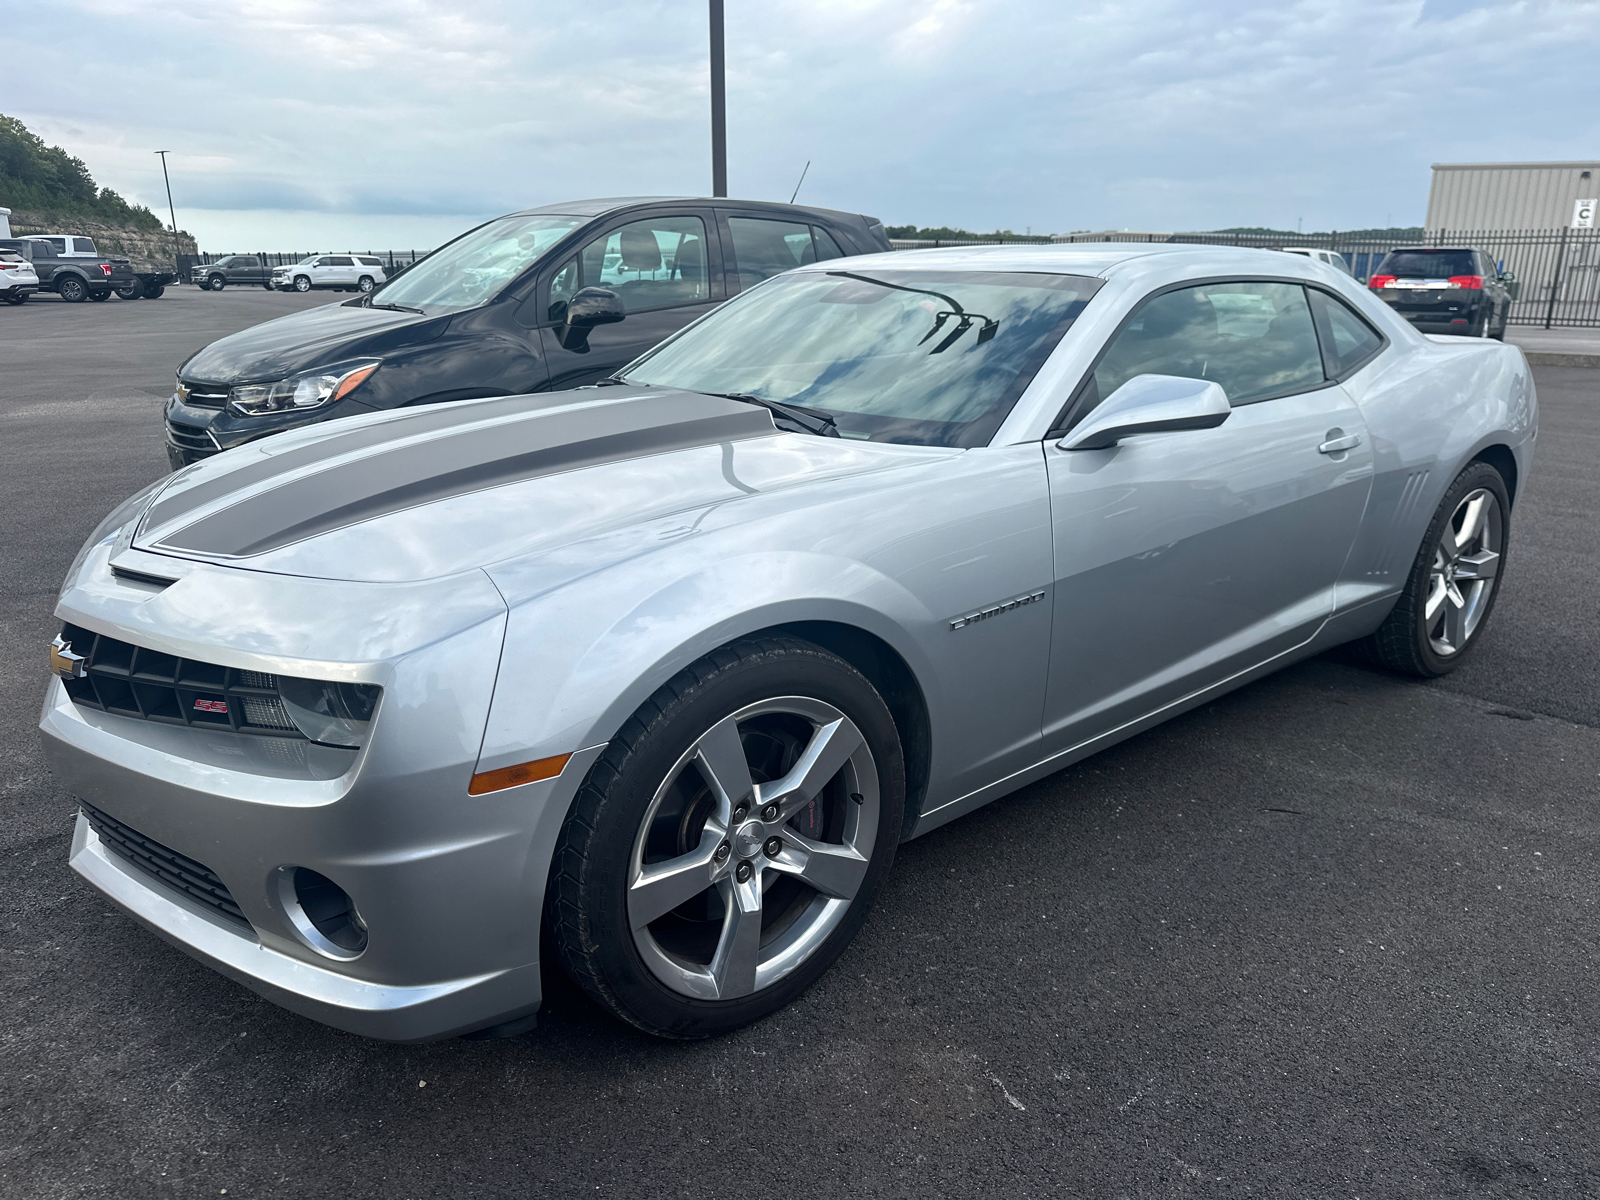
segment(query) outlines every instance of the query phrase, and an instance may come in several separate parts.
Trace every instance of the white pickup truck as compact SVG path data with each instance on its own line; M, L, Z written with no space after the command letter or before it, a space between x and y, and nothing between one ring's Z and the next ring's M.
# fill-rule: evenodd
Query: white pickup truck
M281 290L309 291L313 289L368 292L386 281L382 260L376 256L349 254L325 254L308 257L293 265L274 268L271 285Z

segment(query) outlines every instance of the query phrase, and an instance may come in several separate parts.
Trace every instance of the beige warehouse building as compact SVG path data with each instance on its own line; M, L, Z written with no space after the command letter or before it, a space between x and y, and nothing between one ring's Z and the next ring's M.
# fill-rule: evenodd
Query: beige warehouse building
M1588 162L1451 164L1434 164L1425 224L1427 230L1547 230L1559 228L1596 228L1595 201L1600 194L1600 161Z

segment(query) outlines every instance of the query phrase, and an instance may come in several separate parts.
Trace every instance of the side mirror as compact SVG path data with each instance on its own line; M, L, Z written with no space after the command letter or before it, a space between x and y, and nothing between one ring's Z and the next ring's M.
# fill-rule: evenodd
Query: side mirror
M1167 375L1143 374L1128 380L1090 413L1084 421L1056 443L1061 450L1097 450L1112 447L1125 437L1142 434L1215 428L1224 422L1232 412L1223 389L1215 382Z
M578 290L567 303L563 326L559 329L558 339L563 348L582 353L588 350L587 340L589 331L594 327L624 321L626 310L620 297L612 290L596 287L586 287Z
M1500 276L1501 282L1506 286L1511 300L1515 301L1520 298L1520 282L1513 271L1501 271Z

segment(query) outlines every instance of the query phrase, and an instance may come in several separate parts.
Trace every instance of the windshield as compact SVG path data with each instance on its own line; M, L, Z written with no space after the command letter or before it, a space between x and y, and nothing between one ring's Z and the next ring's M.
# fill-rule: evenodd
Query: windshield
M488 223L445 245L372 294L374 304L397 304L434 311L457 311L485 303L536 261L562 236L586 222L584 217L544 214L532 216L504 217Z
M1386 256L1375 273L1391 275L1400 278L1447 279L1451 277L1476 274L1472 252L1466 249L1445 249L1441 250L1415 250L1395 251Z
M820 411L834 417L840 436L912 444L970 446L985 444L1055 345L1103 281L1078 276L996 271L839 270L783 274L745 293L638 360L620 376L627 382L668 386L715 394L743 394Z

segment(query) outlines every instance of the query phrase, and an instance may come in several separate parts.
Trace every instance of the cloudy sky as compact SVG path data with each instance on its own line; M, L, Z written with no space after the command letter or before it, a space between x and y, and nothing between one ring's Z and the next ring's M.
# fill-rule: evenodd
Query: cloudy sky
M1432 162L1580 159L1600 154L1600 2L1579 0L883 0L727 0L730 191L737 196L786 200L809 159L800 201L866 212L890 222L1041 231L1115 228L1181 230L1247 225L1317 229L1421 223ZM156 149L168 148L178 219L208 250L426 247L500 211L584 196L710 191L706 10L704 0L387 0L53 0L47 4L0 0L10 53L0 74L0 108L85 160L99 181L166 214Z

